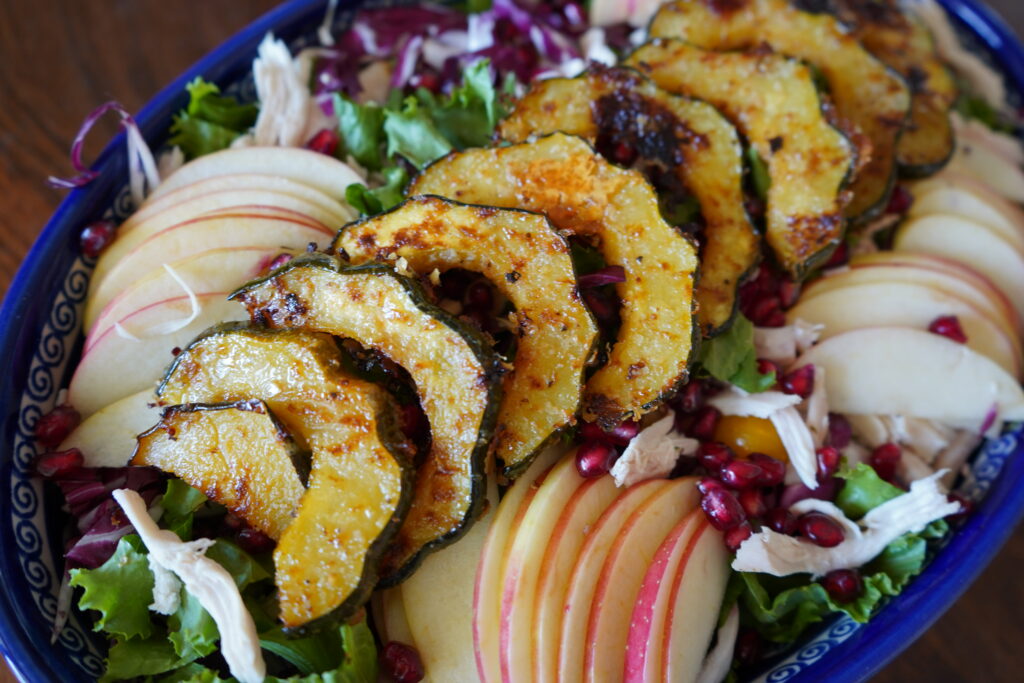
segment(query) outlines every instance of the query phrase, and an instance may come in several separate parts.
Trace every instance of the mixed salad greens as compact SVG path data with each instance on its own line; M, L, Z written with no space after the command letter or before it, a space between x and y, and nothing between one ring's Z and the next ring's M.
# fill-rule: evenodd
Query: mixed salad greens
M829 414L822 369L798 361L820 338L823 326L785 318L801 295L800 284L767 259L738 290L738 311L725 331L702 341L694 358L694 377L666 405L677 432L685 434L658 477L699 474L703 509L731 552L761 544L770 552L773 535L801 533L821 547L839 546L844 532L818 510L825 506L853 525L892 500L919 495L916 483L942 476L934 454L960 444L947 466L959 467L997 416L967 436L922 421ZM286 65L307 78L312 111L302 123L279 122L272 136L344 160L363 179L337 191L361 216L375 216L401 204L411 178L449 153L490 145L500 124L531 85L540 79L575 76L593 62L613 67L646 39L645 24L661 3L593 3L472 0L464 3L359 10L351 27L336 36L321 30L321 46L305 50ZM222 632L203 604L155 562L110 493L123 488L139 492L157 523L230 572L254 623L269 680L330 681L420 680L423 665L409 648L388 651L363 610L341 625L295 636L279 626L271 539L193 487L149 467L93 468L79 451L53 451L79 423L73 409L59 408L37 428L43 450L37 469L60 487L77 530L68 543L59 632L73 601L111 641L104 680L229 681L229 669L218 648ZM967 508L952 499L946 507L932 505L911 532L900 535L863 566L827 572L772 573L767 569L733 572L721 604L721 624L737 609L741 628L730 663L704 675L734 676L793 642L811 626L841 611L862 624L924 568L933 546ZM270 111L287 112L288 91L257 71L258 103L241 102L200 77L187 86L189 102L175 117L161 162L162 171L234 146L268 144L259 132ZM603 335L598 354L606 357L618 327L615 286L625 278L621 266L609 266L591 243L572 241L572 255L581 295L592 310ZM604 455L600 465L577 460L581 476L605 475L616 459L643 461L630 441L653 423L626 421L602 434L584 422L562 434L565 441ZM875 252L877 236L888 234L910 206L904 189L898 189L881 217L840 244L824 267L848 270L850 252ZM761 220L772 197L771 166L751 143L745 147L747 212ZM963 81L955 110L995 131L1016 132L1016 119ZM403 377L385 359L356 352L349 355L353 372L410 394ZM661 213L687 234L701 234L700 204L690 194ZM476 280L433 271L432 285L458 299ZM936 439L929 464L913 453L901 463L897 439L912 453L925 431ZM414 399L399 397L408 434L425 431ZM481 323L511 359L516 339L500 325ZM966 336L955 317L931 330L947 337ZM788 474L773 480L764 459L787 462ZM512 306L488 300L488 308L506 317ZM774 425L774 437L750 436L767 424ZM599 140L598 151L608 156L622 151ZM803 502L805 515L799 519L785 511ZM820 530L808 522L815 514L827 518ZM753 474L731 463L758 463ZM796 461L801 448L811 453L809 463ZM465 298L458 313L474 313ZM762 458L734 458L752 451ZM590 18L612 16L592 26ZM743 476L761 483L752 489Z

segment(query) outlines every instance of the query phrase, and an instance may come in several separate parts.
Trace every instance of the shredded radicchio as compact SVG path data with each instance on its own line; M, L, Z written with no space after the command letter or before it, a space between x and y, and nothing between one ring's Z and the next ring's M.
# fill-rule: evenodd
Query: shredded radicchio
M606 267L585 275L578 276L577 280L579 289L587 289L609 284L621 283L625 281L625 272L623 266L608 266Z

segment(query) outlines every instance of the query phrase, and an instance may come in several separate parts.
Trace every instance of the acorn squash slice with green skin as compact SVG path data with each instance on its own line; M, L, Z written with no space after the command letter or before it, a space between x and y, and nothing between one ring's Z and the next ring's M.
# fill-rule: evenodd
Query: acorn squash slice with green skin
M921 178L936 173L949 161L955 147L955 137L949 113L959 95L954 78L937 53L932 35L925 24L917 17L902 10L895 0L833 0L839 18L848 25L867 50L902 75L910 87L912 98L910 117L897 145L897 159L902 175Z
M669 91L696 96L713 104L732 121L766 163L771 181L767 194L766 239L781 266L798 280L827 258L842 239L845 227L844 209L850 194L844 189L855 163L856 152L850 141L827 121L809 68L798 61L770 53L710 52L678 40L658 39L641 47L628 58L628 63L649 75L656 84Z
M431 449L417 469L410 511L381 561L382 585L394 585L407 576L427 552L441 548L461 536L481 513L484 496L484 470L501 394L501 365L486 339L477 331L431 303L418 283L379 263L348 267L329 254L310 254L294 259L264 279L249 284L232 295L247 307L253 320L273 328L298 328L346 337L379 352L406 370L412 379L431 430Z
M742 146L735 129L710 103L669 94L632 69L594 66L578 78L555 78L535 82L499 127L499 135L506 140L519 143L534 135L561 132L586 138L605 156L615 160L615 151L620 145L637 158L630 165L643 173L661 195L685 193L697 199L705 224L700 233L700 277L695 294L699 322L704 336L710 337L727 328L735 313L738 287L760 260L760 238L744 207Z
M395 408L387 393L376 386L342 373L340 353L331 336L300 331L274 331L230 323L207 331L178 355L156 393L163 402L182 404L262 399L282 424L312 453L308 489L301 501L298 513L283 533L274 552L275 580L278 591L279 617L285 628L301 632L348 618L367 600L377 580L377 565L409 507L412 490L412 470L407 457L407 445L394 420Z
M300 471L308 472L310 455L299 448L285 429L270 413L264 401L253 400L231 403L178 405L165 408L159 423L140 435L131 465L152 466L173 474L245 520L250 525L274 540L279 540L296 515L306 488Z
M504 474L512 479L524 470L553 435L574 422L581 398L585 371L600 330L579 295L569 247L544 216L533 212L459 204L439 197L424 196L411 199L386 213L345 227L339 234L334 247L356 263L404 258L412 271L422 274L458 268L480 272L513 304L518 343L512 371L503 378L503 395L495 432L495 452L504 465Z
M697 327L692 311L693 292L697 263L696 250L690 240L663 220L654 191L638 172L614 167L581 138L555 133L532 142L491 149L477 149L449 155L428 167L410 186L410 194L435 194L466 202L543 212L558 230L596 240L607 264L622 266L626 281L614 285L622 302L620 331L605 365L589 378L585 387L582 413L587 420L599 422L608 429L627 418L638 419L673 393L687 378L687 362Z
M817 68L829 84L830 94L839 118L855 125L870 141L871 153L851 185L853 197L847 209L847 216L859 223L869 220L885 209L896 178L896 147L911 107L910 91L903 79L865 49L851 33L832 15L803 11L788 0L678 0L662 7L650 24L649 35L653 38L679 38L706 50L752 49L765 44L779 54L803 60Z

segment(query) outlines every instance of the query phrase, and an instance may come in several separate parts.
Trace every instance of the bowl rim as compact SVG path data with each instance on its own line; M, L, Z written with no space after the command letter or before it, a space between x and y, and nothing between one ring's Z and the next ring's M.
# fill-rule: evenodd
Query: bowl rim
M903 615L896 619L876 618L842 642L829 647L827 654L786 680L864 681L906 648L949 608L989 563L1024 515L1024 496L1015 495L1018 487L1024 485L1024 456L1009 459L979 507L917 578L884 608L883 615ZM30 364L49 312L35 303L51 300L68 272L65 266L76 249L77 225L103 212L126 173L123 150L124 134L120 132L104 149L92 167L102 174L89 187L73 190L59 205L18 269L0 309L0 349L9 350L0 360L0 486L12 481L13 459L6 456L12 447L19 406L26 384ZM164 139L171 114L185 104L184 85L198 75L223 84L248 71L257 46L268 31L289 39L322 16L328 0L291 0L255 20L203 57L148 101L135 118L147 141ZM0 563L0 651L19 680L81 680L81 671L42 637L50 631L34 604L25 604L23 571L12 553L2 553ZM1006 75L1009 88L1024 94L1024 45L998 14L977 0L938 0L955 23L975 35ZM13 547L10 500L0 495L0 546ZM360 4L349 0L341 2L339 9Z

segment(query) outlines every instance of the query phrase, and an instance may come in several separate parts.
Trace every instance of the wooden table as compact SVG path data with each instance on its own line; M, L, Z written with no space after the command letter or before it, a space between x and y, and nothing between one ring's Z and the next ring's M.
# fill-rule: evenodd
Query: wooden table
M0 202L0 292L5 292L14 273L37 234L64 194L43 184L48 174L71 175L67 149L85 114L104 101L114 98L133 111L193 62L275 4L273 0L192 0L188 1L142 0L107 2L72 0L0 0ZM1024 583L1018 578L1024 563L1024 533L1019 530L985 573L928 633L890 664L875 681L1018 681L1024 668ZM1024 34L1024 6L1017 0L991 0L1020 32ZM92 159L116 125L110 120L90 138L85 158ZM0 663L0 683L12 683L14 678Z

